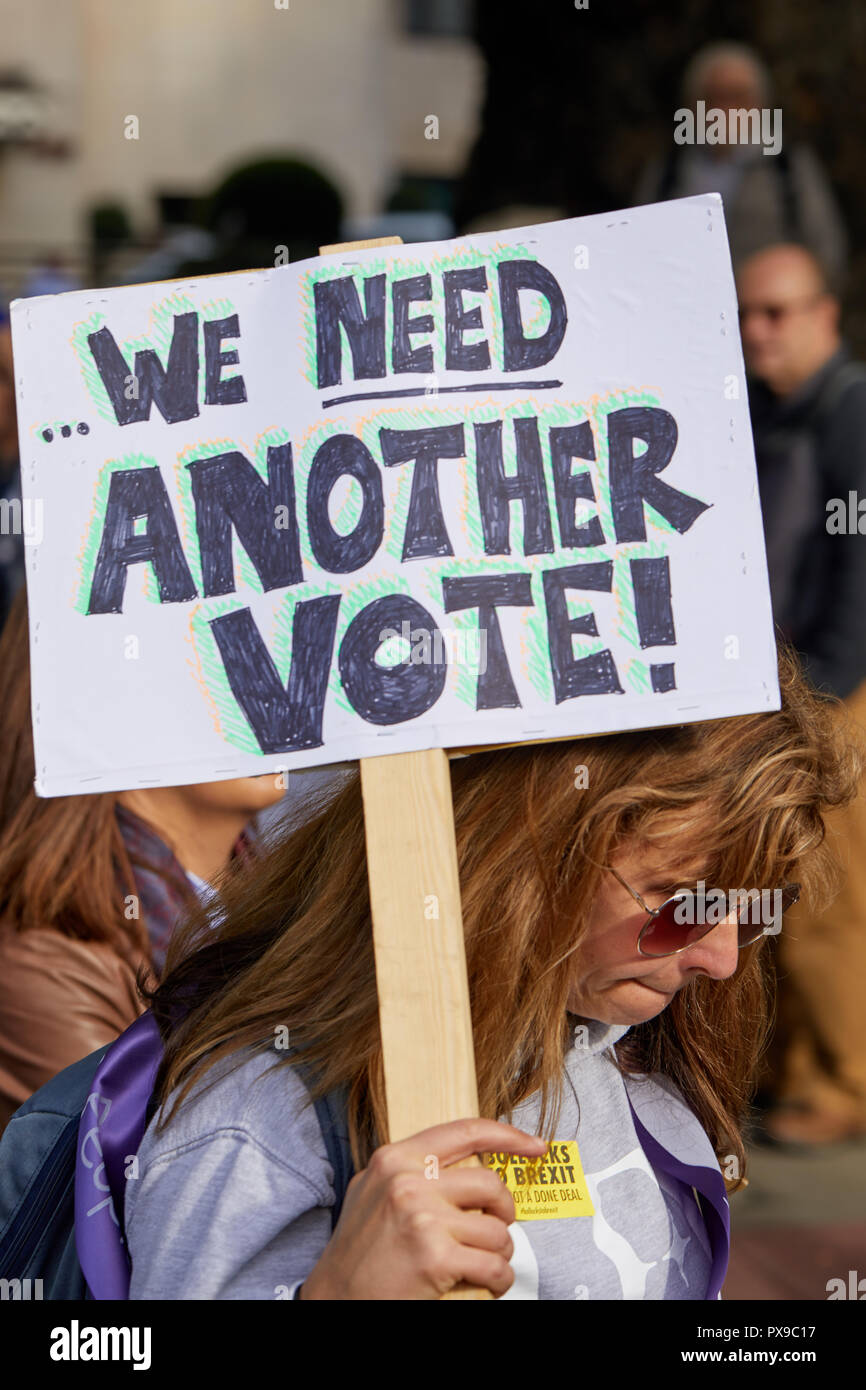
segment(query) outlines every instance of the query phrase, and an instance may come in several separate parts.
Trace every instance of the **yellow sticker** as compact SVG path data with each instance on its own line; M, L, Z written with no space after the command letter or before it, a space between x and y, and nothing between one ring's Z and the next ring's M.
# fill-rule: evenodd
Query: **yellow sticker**
M496 1171L514 1197L516 1220L534 1220L593 1215L594 1210L586 1182L576 1141L552 1141L545 1155L537 1159L503 1153L485 1153L485 1164Z

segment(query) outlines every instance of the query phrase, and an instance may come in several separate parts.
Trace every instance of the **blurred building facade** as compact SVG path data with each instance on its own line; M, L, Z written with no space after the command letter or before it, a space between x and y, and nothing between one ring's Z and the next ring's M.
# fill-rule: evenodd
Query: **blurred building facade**
M154 234L158 196L198 197L239 163L265 155L292 154L317 166L340 188L348 217L364 219L379 211L400 177L432 182L458 178L477 131L483 88L483 59L470 37L472 5L465 0L155 0L144 6L111 0L0 0L0 282L7 293L17 293L32 265L58 254L73 273L86 274L89 209L100 203L116 202L126 209L136 240Z

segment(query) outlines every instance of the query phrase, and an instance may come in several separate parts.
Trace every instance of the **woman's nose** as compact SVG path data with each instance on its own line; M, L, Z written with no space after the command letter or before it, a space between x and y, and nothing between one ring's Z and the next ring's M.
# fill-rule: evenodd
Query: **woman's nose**
M693 969L697 968L715 979L724 979L730 977L736 970L739 952L739 935L738 914L735 912L718 924L683 954L682 959L687 968Z

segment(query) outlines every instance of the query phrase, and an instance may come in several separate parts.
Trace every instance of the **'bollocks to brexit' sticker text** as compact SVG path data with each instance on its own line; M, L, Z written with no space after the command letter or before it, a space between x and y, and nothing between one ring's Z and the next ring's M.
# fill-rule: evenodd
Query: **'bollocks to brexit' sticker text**
M494 1169L510 1191L514 1200L517 1221L593 1215L594 1210L584 1175L576 1141L553 1141L539 1160L505 1153L486 1153L485 1164Z

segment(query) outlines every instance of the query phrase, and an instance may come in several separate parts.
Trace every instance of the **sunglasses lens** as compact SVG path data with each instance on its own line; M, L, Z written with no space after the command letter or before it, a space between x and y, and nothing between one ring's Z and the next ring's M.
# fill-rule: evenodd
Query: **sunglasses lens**
M701 939L711 928L711 924L706 924L703 899L696 895L685 894L670 900L664 904L640 937L641 951L647 955L666 955L680 950Z
M762 898L760 908L751 909L745 908L741 910L739 918L739 934L740 946L751 944L762 935L777 935L781 930L783 914L799 901L800 889L798 884L787 884L783 888L774 890L767 895L769 899L769 920L767 920Z
M677 895L661 906L657 914L641 933L639 941L640 952L648 956L664 956L680 951L705 937L719 922L718 895L686 893ZM740 948L753 943L765 934L777 934L781 927L782 915L799 900L800 890L798 884L787 884L781 889L763 895L759 893L740 907L738 919L738 943Z
M763 936L769 927L771 931L775 927L780 927L781 915L779 915L778 921L774 918L766 925L759 912L755 915L748 907L740 911L738 919L738 943L740 948L752 944Z

